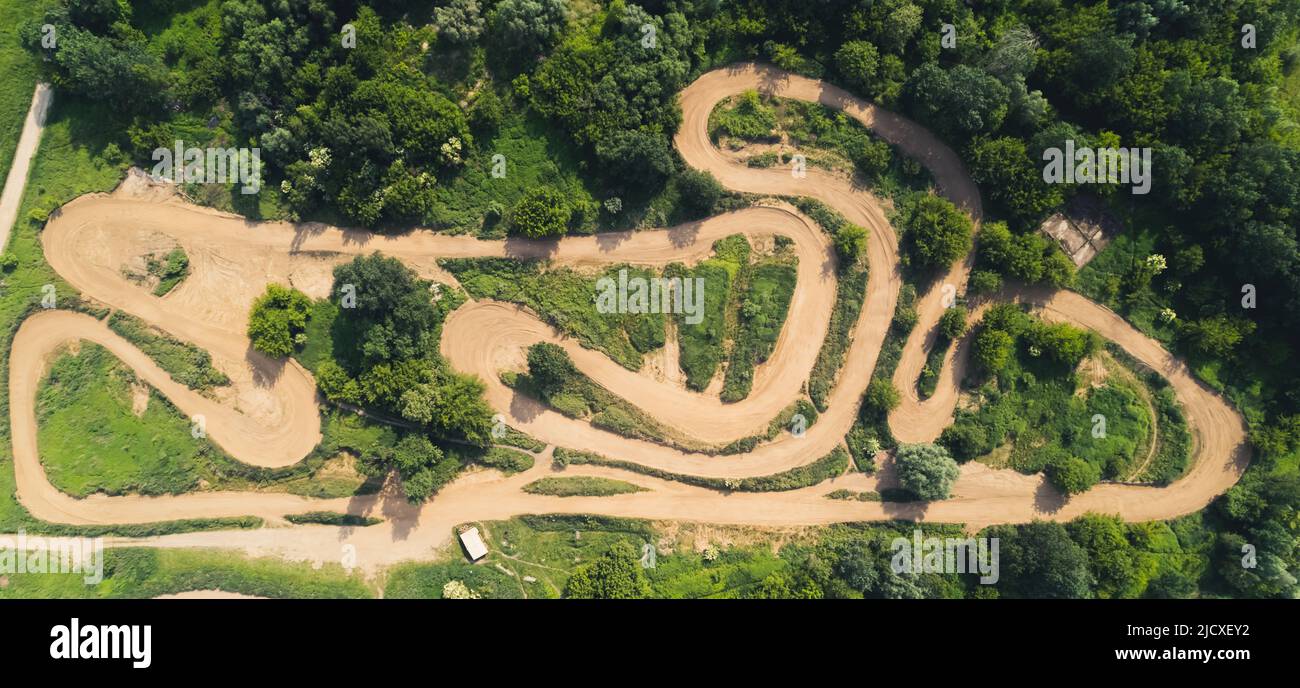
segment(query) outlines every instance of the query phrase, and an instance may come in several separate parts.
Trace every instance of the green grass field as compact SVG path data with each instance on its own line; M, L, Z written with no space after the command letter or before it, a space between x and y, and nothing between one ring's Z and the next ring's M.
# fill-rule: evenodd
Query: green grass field
M237 462L206 438L193 438L190 423L167 399L137 379L133 372L100 346L83 341L77 354L66 353L55 360L36 397L41 458L51 482L62 491L79 497L98 492L109 494L177 494L201 488L214 489L278 491L322 498L351 496L360 492L367 481L344 456L317 451L305 462L282 469L261 469ZM494 449L490 452L521 454L531 466L531 457L505 449Z
M87 585L82 574L15 574L8 576L8 585L0 587L0 599L51 598L117 598L142 599L195 590L219 590L253 596L276 598L373 598L377 591L356 572L349 574L336 564L326 564L317 568L306 562L291 562L270 558L248 558L231 552L195 549L160 549L126 548L104 550L104 580L94 585Z
M152 388L140 382L130 370L99 345L83 342L77 355L66 353L54 360L37 396L40 455L50 481L63 492L81 497L98 492L108 494L178 494L195 488L200 480L200 465L208 453L219 451L208 440L191 437L189 420ZM147 403L137 414L132 403Z

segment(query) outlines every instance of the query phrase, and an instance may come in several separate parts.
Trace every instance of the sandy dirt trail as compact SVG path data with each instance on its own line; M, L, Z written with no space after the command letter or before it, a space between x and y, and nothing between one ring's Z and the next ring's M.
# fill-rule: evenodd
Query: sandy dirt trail
M569 474L615 476L650 488L649 492L601 498L557 498L522 493L520 486L550 472L548 453L529 471L506 478L493 471L471 471L418 508L391 494L345 500L310 500L263 493L207 493L165 498L121 497L75 500L60 494L46 480L37 458L33 402L36 381L42 361L63 342L84 337L106 345L162 390L165 375L111 332L97 331L75 314L40 314L23 326L15 339L9 374L23 384L10 390L20 499L28 506L49 504L41 519L69 523L143 522L208 515L283 514L312 508L382 516L388 521L365 529L312 526L198 533L134 540L158 546L218 546L319 561L336 561L342 544L355 545L365 569L431 555L456 523L529 513L568 512L771 526L898 518L984 525L1041 518L1068 519L1088 511L1112 512L1130 520L1168 518L1198 510L1237 481L1248 460L1243 419L1220 398L1193 379L1181 362L1108 310L1074 293L1024 290L1013 297L1040 306L1044 316L1095 330L1168 378L1198 436L1198 453L1187 476L1164 488L1106 484L1066 501L1041 478L967 463L949 500L925 504L860 503L825 499L834 488L873 489L891 480L888 463L878 478L851 473L812 487L780 493L726 494L610 469L570 466ZM737 231L791 235L801 250L798 294L810 293L809 309L822 314L821 291L834 292L825 237L787 208L756 208L676 229L545 242L486 242L421 232L391 238L315 225L253 222L183 204L91 195L67 205L47 226L43 239L51 265L79 290L211 350L224 371L243 366L255 392L240 392L250 418L240 422L215 412L215 422L232 425L226 436L207 424L217 442L236 441L236 425L291 417L295 430L278 439L274 452L235 456L251 463L282 466L297 450L295 434L319 432L315 402L304 399L310 376L292 363L271 371L248 350L242 327L248 304L269 280L288 280L317 297L329 286L329 267L353 255L377 250L400 257L425 275L438 276L437 257L495 255L546 257L572 263L691 261L705 256L713 240ZM815 169L797 180L787 170L746 168L726 159L709 143L707 115L720 100L750 88L842 109L929 167L942 193L979 219L979 195L953 153L916 124L819 82L748 63L707 73L680 94L685 119L675 143L689 165L710 171L727 187L746 192L817 197L869 230L871 271L866 303L828 409L803 439L783 438L738 458L685 455L657 445L627 440L559 416L492 384L489 399L527 431L551 442L687 473L726 476L759 475L810 462L838 444L852 423L897 301L897 241L878 202L868 191ZM457 366L493 382L500 367L519 364L522 345L557 336L523 309L496 303L473 303L455 312L444 329L443 350ZM121 279L114 262L130 251L130 233L164 233L198 256L194 275L168 299L157 299ZM628 372L603 356L558 339L593 378L660 418L675 418L671 404L691 404L691 412L708 413L715 400ZM949 422L957 391L949 375L932 400L890 420L899 437L931 438ZM795 354L800 348L816 349L794 308L781 339L792 352L765 372L773 396L790 379L805 380L810 361ZM924 359L923 342L942 310L938 288L920 300L921 324L907 345L903 360ZM751 421L727 418L703 437L728 436ZM173 385L166 392L185 409L201 402ZM779 411L792 397L770 400L751 395L756 408ZM968 262L938 283L964 284ZM961 370L964 349L959 346L945 370ZM823 271L816 279L804 279L809 265ZM671 424L700 431L684 417ZM718 405L724 414L739 405Z
M470 302L449 316L440 348L457 369L478 374L488 385L488 401L509 416L511 424L546 441L570 447L610 453L649 465L723 477L754 475L813 460L833 448L845 432L812 430L797 442L773 443L747 459L687 454L658 445L629 440L556 413L504 386L496 374L503 368L522 366L525 347L541 340L563 345L584 373L664 423L705 442L724 443L757 433L796 397L811 371L819 349L807 342L823 340L835 298L834 252L825 233L787 205L754 207L663 231L614 233L545 242L485 241L422 231L393 237L320 226L260 223L175 201L142 200L120 192L82 196L60 209L41 236L49 263L79 292L155 324L174 336L208 350L239 391L237 409L276 429L258 434L258 448L249 454L225 447L248 462L269 467L293 464L307 454L319 439L319 422L314 410L314 384L299 364L272 360L251 349L245 333L247 309L269 282L291 282L314 297L327 294L331 266L372 250L400 258L426 276L450 281L436 265L437 258L496 256L549 259L563 265L602 265L626 262L650 265L707 258L714 241L738 232L756 238L779 234L790 238L800 261L788 321L768 361L756 371L753 391L745 400L731 404L638 374L558 333L524 309L500 302ZM119 268L159 234L177 242L191 257L191 275L170 296L160 299L124 279Z
M53 90L48 84L38 83L34 89L33 98L24 122L24 126L14 153L3 191L0 195L0 253L6 248L10 231L16 219L20 207L31 162L39 146L48 112L53 100Z

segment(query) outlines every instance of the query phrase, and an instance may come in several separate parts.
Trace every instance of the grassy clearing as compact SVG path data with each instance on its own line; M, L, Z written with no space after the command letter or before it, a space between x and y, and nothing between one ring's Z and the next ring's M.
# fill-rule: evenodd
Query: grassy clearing
M1141 397L1136 380L1115 374L1106 375L1104 381L1087 383L1079 370L1063 370L1060 365L1035 357L1021 346L995 378L984 383L977 392L978 407L973 410L958 410L955 422L940 439L958 454L986 461L993 450L1008 444L1009 452L995 460L1028 474L1042 471L1055 456L1066 454L1078 457L1098 468L1103 479L1123 479L1145 460L1154 421ZM1103 366L1108 357L1101 353Z
M842 447L837 447L829 453L812 463L767 476L740 478L716 478L674 473L632 462L609 458L593 453L556 448L555 458L558 465L596 465L626 470L661 479L717 490L743 492L764 492L792 490L811 486L842 474L847 467L849 459L847 451Z
M197 490L248 490L284 492L322 498L350 496L364 491L367 481L345 457L314 455L307 461L281 469L262 469L236 461L207 439L192 437L190 420L154 389L139 381L133 372L100 346L83 342L77 355L65 354L54 361L37 397L38 435L42 461L51 482L62 491L80 497L94 493L117 494L177 494Z
M305 330L306 342L293 357L314 374L321 363L334 360L333 346L334 340L334 323L339 313L339 306L329 299L321 299L313 302Z
M101 346L86 342L78 355L64 354L55 359L41 385L37 398L38 437L42 460L51 483L64 492L80 497L99 492L107 494L179 494L198 487L202 464L207 456L220 451L206 439L192 438L189 420L152 388L139 381L132 372Z
M1177 332L1172 324L1163 323L1158 316L1165 303L1149 285L1129 298L1120 298L1121 280L1137 262L1156 252L1157 234L1152 230L1141 224L1130 226L1129 230L1114 237L1109 245L1076 274L1076 286L1085 296L1114 310L1142 332L1170 347Z
M462 560L436 563L410 563L397 566L388 572L384 593L385 599L444 599L443 591L449 583L457 582L467 586L472 596L490 599L521 599L525 597L521 590L522 583L510 575L489 564L475 565ZM547 595L544 590L539 590L536 597L557 597L559 592Z
M770 142L779 140L779 136L775 130L777 125L776 113L766 101L771 99L750 90L738 95L730 97L718 104L710 114L708 124L710 135L716 144L722 144L724 137L741 139L743 141L765 141Z
M664 315L652 313L599 313L595 306L597 276L588 276L566 268L547 269L539 262L489 258L485 259L445 259L438 262L452 273L473 298L503 300L527 306L559 331L578 340L583 346L600 351L630 370L640 370L644 354L662 347L665 335ZM610 266L601 275L617 280L621 269L627 269L629 278L653 276L649 271L627 266Z
M187 549L112 548L104 551L104 580L94 585L87 585L82 574L10 574L7 586L0 587L0 599L49 598L109 598L142 599L196 590L219 590L253 596L276 598L371 598L376 593L359 573L347 574L338 564L328 564L316 569L309 563L296 563L270 558L249 558L226 551Z
M709 115L709 132L715 143L724 149L735 151L746 157L748 166L764 168L791 162L795 154L803 155L807 165L843 173L872 186L884 197L896 199L899 195L933 186L933 179L920 163L899 153L897 149L875 136L871 131L843 113L820 104L759 94L750 91L721 101Z
M584 496L609 496L647 491L647 489L625 481L599 477L580 476L576 477L546 477L525 485L522 490L531 494L565 497Z
M495 134L475 146L462 169L452 177L437 185L434 209L428 217L430 227L475 232L486 238L504 237L504 226L499 221L500 216L514 206L528 189L543 185L556 186L575 206L594 206L594 199L579 175L577 154L562 142L566 138L552 133L546 124L534 117L520 114L516 109L506 115ZM585 213L578 231L588 233L596 229L597 213ZM504 176L493 177L494 163L505 163Z
M646 597L663 599L807 597L862 597L862 593L834 580L841 563L860 562L862 553L882 567L888 565L890 544L896 537L911 537L911 524L844 524L779 534L755 529L685 524L660 525L638 520L576 515L543 515L469 524L479 528L490 552L477 566L465 563L458 549L448 552L448 562L396 566L388 575L385 598L440 598L451 581L462 583L471 596L485 598L551 598L561 596L572 573L605 556L615 545L627 548L640 559ZM929 597L963 597L964 582L958 575L924 575L919 580ZM960 527L931 524L926 527L927 535L960 536ZM827 587L803 587L812 581L811 575Z
M466 563L458 546L450 549L447 562L399 565L390 570L385 588L385 598L442 598L444 588L450 581L460 581L475 595L485 598L559 598L572 568L597 558L618 542L633 542L638 549L653 538L653 532L646 521L595 516L569 515L545 515L541 516L520 516L504 521L475 523L489 548L488 556L476 565Z
M520 516L509 520L474 523L486 540L490 554L476 566L464 562L457 549L449 562L401 565L390 571L385 589L385 598L441 598L448 583L459 580L478 598L553 598L561 596L571 572L602 557L614 544L625 543L648 558L648 546L656 549L653 561L645 559L648 568L644 568L650 597L671 599L743 597L774 573L788 571L791 565L765 545L751 545L697 551L684 540L665 543L648 521L579 515Z
M1152 456L1144 469L1128 477L1128 481L1154 483L1160 485L1166 485L1181 477L1189 467L1192 440L1190 431L1181 407L1168 381L1158 373L1134 359L1116 345L1108 343L1107 351L1118 363L1131 370L1147 389L1151 404L1155 411L1155 446Z
M171 375L175 381L197 391L208 392L217 387L228 385L230 381L228 377L213 366L208 352L193 345L176 339L136 317L116 310L108 319L109 328L139 348Z

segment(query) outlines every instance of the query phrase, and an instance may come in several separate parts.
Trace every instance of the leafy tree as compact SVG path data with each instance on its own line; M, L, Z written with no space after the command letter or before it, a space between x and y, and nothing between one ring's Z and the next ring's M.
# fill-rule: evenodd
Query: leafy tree
M676 182L681 205L690 211L691 217L701 217L710 215L723 195L724 191L717 179L709 172L700 170L686 169L677 177Z
M1020 225L1033 228L1049 211L1063 203L1063 195L1058 185L1049 184L1043 180L1041 169L1030 156L1023 141L1017 138L1007 137L994 138L978 137L969 146L965 158L970 166L970 174L982 191Z
M304 333L311 306L310 299L303 293L291 288L272 283L268 285L266 291L254 301L250 312L247 332L254 348L274 357L288 356L293 353L299 335Z
M844 42L834 55L836 67L851 87L863 94L872 97L878 93L879 53L869 41L856 40Z
M857 225L846 222L837 229L834 236L834 246L840 261L841 270L856 265L865 251L868 238L866 229Z
M882 416L897 408L901 401L899 392L894 386L891 380L878 376L873 376L863 397L863 407L864 413L874 414Z
M438 354L437 330L446 314L464 300L460 293L445 294L395 259L375 253L336 267L331 299L340 307L333 331L333 352L337 360L318 367L318 383L328 398L379 407L425 427L437 436L462 439L479 445L489 444L492 412L483 396L485 387L477 377L455 373ZM411 476L419 485L435 489L453 476L456 470L440 464L425 475Z
M881 580L875 591L873 596L882 599L923 599L927 596L925 590L919 584L915 575L906 575L894 573L892 569L886 568L883 573Z
M993 448L992 443L984 426L976 422L964 420L959 420L943 430L938 442L947 448L956 460L963 462L990 452Z
M878 554L865 539L854 539L848 543L838 555L832 568L834 574L851 589L865 596L878 588L882 574L878 561Z
M987 309L981 322L988 328L1002 330L1014 338L1019 336L1029 329L1033 322L1027 314L1015 303L999 303L991 306Z
M675 97L690 75L695 38L686 17L676 12L654 17L635 4L613 3L597 38L581 35L569 39L539 66L528 81L532 105L537 111L558 121L576 144L592 154L601 172L626 190L643 194L661 185L676 169L670 139L681 120ZM643 26L653 27L655 40L652 46L644 42Z
M972 246L971 224L970 219L956 208L951 202L937 195L929 194L920 196L905 206L900 212L908 258L915 265L932 268L945 268L966 254Z
M438 374L433 382L424 382L398 389L400 412L405 419L424 425L440 436L462 437L475 444L486 445L490 443L492 410L484 398L485 385L475 376L443 371Z
M1254 331L1255 325L1253 321L1240 318L1233 319L1221 314L1215 316L1184 322L1179 334L1197 354L1219 358L1229 357L1244 337Z
M988 270L974 270L971 274L969 288L972 294L981 295L986 295L996 293L1002 286L1002 277L996 272Z
M1225 521L1223 531L1218 536L1214 555L1216 572L1226 587L1237 595L1265 598L1293 598L1300 593L1300 569L1294 561L1295 540L1287 525L1295 520L1300 507L1300 478L1294 475L1267 474L1249 470L1242 480L1214 503L1213 512ZM1252 559L1244 559L1248 554L1254 554ZM1246 566L1247 561L1255 566Z
M526 56L531 56L545 51L559 40L568 21L569 11L567 0L501 0L495 7L491 15L491 25L496 45Z
M1061 524L1041 521L1035 521L1028 524L990 528L984 532L985 537L999 537L1000 559L1000 578L998 587L1003 597L1020 598L1034 598L1073 599L1090 597L1089 576L1085 552L1074 542Z
M901 486L924 500L929 501L946 499L960 472L956 463L945 448L932 444L900 445L895 457L895 466Z
M340 318L357 332L358 336L344 341L345 347L336 346L335 351L346 361L377 363L421 357L427 351L436 350L436 343L431 338L439 316L432 303L431 283L421 279L397 259L376 253L366 256L360 256L335 268L331 299L340 306Z
M1076 519L1066 525L1067 532L1085 551L1088 568L1094 582L1093 587L1098 598L1130 598L1139 595L1143 583L1137 551L1127 538L1125 524L1117 517L1089 513Z
M474 43L482 33L485 25L478 0L452 0L449 4L434 9L435 23L438 27L440 36L457 45L466 45Z
M1084 492L1091 488L1100 478L1100 470L1094 465L1078 457L1071 455L1065 455L1055 458L1046 466L1046 475L1051 484L1066 495L1072 495Z
M543 394L549 395L559 391L569 382L573 380L578 373L567 352L559 346L548 342L541 342L528 347L527 358L530 378Z
M891 163L893 153L889 146L886 142L870 137L862 137L853 144L850 154L856 173L863 178L869 181L876 180L887 171Z
M564 597L575 599L640 599L648 596L650 591L636 550L627 542L621 541L612 545L606 553L590 564L578 568L570 576L565 585Z
M946 71L935 63L926 63L912 73L903 89L903 101L916 117L952 142L960 143L973 136L996 131L1002 123L1009 109L1010 91L993 76L975 67L959 64Z
M47 55L55 70L54 81L56 86L84 96L93 101L105 102L120 113L148 112L159 106L170 90L171 78L166 66L155 52L150 50L144 38L120 18L130 10L70 12L68 8L60 7L49 11L43 19L25 23L20 32L23 43L28 49ZM46 24L55 26L56 46L47 51L41 44ZM112 23L112 28L97 26L114 15L119 20ZM74 9L78 6L88 9L88 3L75 3ZM90 23L81 25L75 23L78 19Z
M950 340L957 340L965 333L967 322L967 312L965 307L957 306L945 310L941 316L938 324L940 333L946 338Z
M1077 328L1065 323L1036 323L1027 333L1028 344L1041 350L1054 360L1071 368L1076 367L1082 360L1096 351L1100 345L1099 339L1095 333Z
M1143 596L1152 599L1188 599L1194 597L1198 591L1197 580L1180 569L1172 566L1163 570L1149 582Z
M529 238L557 237L566 233L572 210L563 193L550 186L539 186L531 189L520 199L510 215L510 228L512 232Z
M358 383L336 362L332 360L326 360L317 367L315 377L318 388L331 401L353 404L361 404L361 393Z
M1050 241L1046 241L1047 247L1045 248L1046 254L1043 259L1042 282L1058 288L1068 286L1073 279L1075 272L1075 264Z
M394 472L400 481L409 502L415 504L424 502L443 486L452 480L461 468L460 460L445 455L439 447L422 434L412 432L402 434L394 444L379 447L377 451L362 454L359 469L367 475L380 478Z
M1013 235L1003 222L991 222L982 229L979 236L978 254L982 264L992 267L1005 275L1031 283L1045 283L1060 287L1069 283L1074 274L1074 266L1067 256L1059 250L1054 242L1036 232Z
M995 374L1007 365L1014 350L1015 341L1012 336L1005 331L986 326L975 336L972 349L972 356L981 370L988 374Z

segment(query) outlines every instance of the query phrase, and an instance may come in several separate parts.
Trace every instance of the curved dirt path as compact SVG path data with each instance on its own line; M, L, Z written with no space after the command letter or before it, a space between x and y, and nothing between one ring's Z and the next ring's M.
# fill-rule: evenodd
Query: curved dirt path
M474 471L452 483L423 507L412 507L389 495L347 500L311 500L259 493L207 493L165 498L121 497L75 500L57 494L40 469L34 442L20 446L15 429L16 469L28 472L18 489L24 505L50 503L46 520L74 523L136 522L208 515L281 514L313 509L382 514L388 522L368 528L343 529L321 526L185 534L143 540L159 546L225 546L298 558L337 559L340 542L357 545L364 567L429 555L455 523L543 512L597 513L654 518L773 525L895 518L988 524L1044 518L1067 519L1088 511L1112 512L1132 521L1171 517L1198 510L1237 481L1247 462L1244 422L1220 397L1195 381L1180 362L1113 313L1075 293L1024 290L1012 296L1041 306L1044 316L1096 330L1169 379L1199 437L1197 455L1187 476L1164 488L1107 484L1065 501L1041 479L971 463L964 466L951 499L927 504L858 503L824 499L833 488L874 489L890 477L888 464L879 478L852 473L806 489L781 493L725 494L609 469L570 467L571 474L616 476L650 488L649 492L602 498L555 498L521 493L518 488L548 471L544 459L532 470L506 478L492 471ZM259 223L174 202L160 203L93 194L73 201L48 224L43 237L51 265L79 290L209 349L227 374L241 366L254 371L235 385L261 390L239 394L255 424L274 417L315 418L316 404L305 404L299 387L311 378L293 363L268 372L248 351L242 323L248 304L269 280L288 280L318 297L327 286L329 267L356 254L376 250L400 257L425 275L443 278L434 262L438 257L494 255L550 257L565 263L690 260L706 255L713 239L737 231L803 236L798 294L833 291L833 280L805 280L804 265L830 269L812 258L828 254L824 239L798 215L777 207L732 213L674 230L569 238L556 242L484 242L423 232L390 238L314 225ZM865 305L827 410L803 439L783 438L738 458L690 455L604 433L545 410L492 384L500 367L519 363L521 345L556 335L520 308L477 302L455 312L444 329L443 350L457 366L486 378L493 406L509 414L523 429L550 441L685 473L726 476L759 475L810 462L839 444L854 418L893 312L899 285L896 239L873 195L815 168L798 180L784 170L746 168L724 158L707 140L707 115L721 99L752 88L838 107L928 166L943 193L979 219L979 196L955 155L921 127L825 84L755 64L708 72L680 94L685 119L675 144L689 165L710 171L727 187L744 192L815 196L869 229L871 271ZM153 298L117 275L124 234L157 231L173 237L195 257L195 274L167 299ZM715 400L625 371L606 358L560 339L591 376L661 418L674 416L673 404L706 413ZM164 382L127 345L56 314L40 314L15 337L10 374L18 377L15 360L31 366L69 338L101 338L152 383ZM930 439L949 423L957 392L950 373L926 404L907 403L890 425L901 438ZM807 371L795 350L813 349L794 309L782 335L784 361L763 371L771 391L750 398L755 408L780 410L791 400L766 398ZM942 284L962 285L970 263L962 263L919 300L920 321L902 360L924 359L923 340L938 319ZM238 458L274 466L291 459L301 439L288 432L274 452ZM27 372L27 387L11 388L11 409L30 408L40 373ZM737 432L746 422L728 421L706 434ZM34 416L28 412L12 419L35 435ZM965 359L959 346L944 371L959 370ZM209 433L224 446L224 437L208 422ZM690 428L691 418L678 418L673 425ZM740 405L717 405L724 414Z

